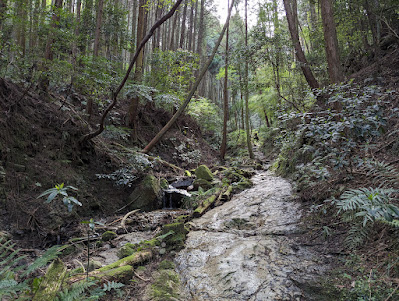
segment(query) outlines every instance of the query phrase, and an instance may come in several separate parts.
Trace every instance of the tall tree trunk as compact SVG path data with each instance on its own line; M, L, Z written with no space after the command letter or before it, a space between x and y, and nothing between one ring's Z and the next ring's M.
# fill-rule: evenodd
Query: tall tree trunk
M334 19L332 0L321 0L321 12L323 24L324 37L325 41L325 48L327 59L328 67L328 71L331 83L336 83L340 82L344 80L342 69L339 56L338 42L337 38L336 27Z
M228 77L229 55L229 23L226 32L226 38L225 59L225 67L224 88L224 93L223 110L224 116L223 123L222 142L220 152L221 159L224 160L225 154L226 154L227 142L227 125L229 117L228 94ZM228 1L228 7L229 5L229 0Z
M187 11L188 1L186 0L184 4L183 15L182 17L181 32L179 44L179 46L182 50L183 49L185 36L186 32L186 25Z
M204 21L205 13L205 4L206 0L201 0L200 10L201 8L200 15L200 20L198 34L198 40L196 52L199 54L200 58L202 58L203 50L203 43L205 27L205 19Z
M139 45L131 61L124 77L117 89L112 93L112 102L105 110L101 117L100 124L96 130L85 135L80 139L80 143L84 145L86 143L103 132L105 119L110 111L112 110L117 103L117 99L119 94L125 85L128 79L136 61L141 51L145 45L153 35L156 29L157 29L167 20L172 17L176 10L179 6L183 0L177 0L174 5L168 13L160 18L151 28L147 34L142 40Z
M251 159L254 159L254 155L253 153L251 140L250 125L249 103L249 89L248 85L249 79L249 61L248 63L249 58L246 56L245 60L244 81L245 89L244 87L245 95L244 94L245 102L245 119L247 144L249 155ZM248 5L247 0L245 0L245 43L246 51L248 51L248 14L247 9L248 11Z
M139 97L133 97L130 102L127 124L134 129L133 135L134 139L137 139L137 118L139 106ZM146 17L145 19L146 10L145 6L146 0L139 0L139 7L137 27L137 40L136 44L138 48L140 44L144 37L145 23ZM139 53L136 62L135 72L134 73L133 80L135 84L140 84L142 80L143 71L144 55L144 46Z
M60 11L62 8L63 1L61 0L55 0L54 9L54 11L52 17L51 27L54 29L58 27L59 26L60 18L60 14L59 16ZM53 53L52 48L54 37L54 32L50 32L47 42L46 46L45 57L46 60L53 60Z
M171 26L169 31L170 33L170 41L169 50L174 51L175 49L175 35L177 31L178 33L177 29L176 31L177 21L179 17L179 12L176 12L176 13L173 19L173 23L171 23Z
M7 10L7 1L5 0L0 0L0 31L4 30L3 29L3 23L5 19L5 15Z
M101 35L101 31L103 12L103 8L104 0L98 0L98 4L96 22L96 28L95 32L94 45L93 54L94 56L98 56L99 52L99 48Z
M134 54L134 53L133 49L136 48L137 49L136 39L136 35L137 25L136 26L137 18L137 0L133 0L132 17L132 22L131 41L131 50L130 61L131 61ZM133 45L136 45L136 47L133 47ZM159 33L159 30L158 31Z
M280 30L280 22L278 16L278 5L277 0L273 0L273 17L274 35L276 39L275 42L276 46L275 61L274 72L275 70L275 86L278 96L278 102L281 103L281 98L282 98L280 86L280 69L281 53Z
M189 93L185 100L178 110L169 121L161 130L142 151L144 153L150 152L153 147L160 141L164 135L173 125L176 121L182 114L189 103L200 83L210 65L211 64L228 26L231 14L232 9L234 4L234 0L232 0L232 3L229 9L227 20L217 41L215 45L211 55L206 63L203 67L201 71Z
M297 27L298 22L296 17L297 13L295 8L295 13L292 7L296 7L296 0L287 0L283 0L286 13L287 20L292 41L294 46L296 56L300 64L301 69L310 88L315 89L319 88L319 84L312 72L310 68L300 43L298 31L298 25ZM295 3L290 2L292 1Z
M193 43L194 37L193 29L194 23L194 9L192 1L191 3L190 14L188 32L188 42L187 47L188 51L195 51L195 47L193 46L194 42ZM196 3L198 3L198 0L196 0Z
M373 40L373 44L375 55L378 58L380 55L380 50L381 26L376 14L376 11L379 6L379 1L377 0L365 0L364 3L364 8L365 8L370 27L372 34Z

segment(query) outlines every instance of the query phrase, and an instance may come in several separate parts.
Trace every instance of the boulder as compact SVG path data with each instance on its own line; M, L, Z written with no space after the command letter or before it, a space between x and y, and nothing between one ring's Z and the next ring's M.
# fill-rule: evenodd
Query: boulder
M161 187L159 181L155 177L151 175L147 175L142 181L134 190L129 197L129 201L130 205L129 209L133 210L136 209L140 209L144 211L150 211L162 208L162 194Z
M195 170L195 174L197 178L198 179L202 179L208 181L212 181L213 179L213 175L209 168L205 165L201 165Z

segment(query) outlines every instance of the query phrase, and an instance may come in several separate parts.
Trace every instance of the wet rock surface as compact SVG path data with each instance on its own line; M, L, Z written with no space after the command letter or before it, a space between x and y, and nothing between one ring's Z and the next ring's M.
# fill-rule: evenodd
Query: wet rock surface
M290 200L292 195L290 183L267 172L261 172L253 177L254 186L233 197L231 201L208 212L200 218L192 220L192 230L188 235L185 248L176 256L177 271L180 273L184 294L181 300L319 300L314 296L303 291L312 289L313 284L328 268L328 258L318 253L310 247L300 245L295 242L295 236L301 232L299 225L301 214L299 204Z

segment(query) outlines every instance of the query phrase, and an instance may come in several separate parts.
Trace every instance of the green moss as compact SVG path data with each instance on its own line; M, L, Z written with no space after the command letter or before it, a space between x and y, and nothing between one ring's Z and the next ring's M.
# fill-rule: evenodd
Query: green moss
M64 264L60 259L55 259L50 265L45 276L44 277L35 295L32 300L35 301L54 301L57 294L60 289L67 270Z
M191 215L181 215L177 217L174 220L174 222L181 223L187 222L189 220L190 216Z
M169 185L169 183L166 179L162 178L160 181L160 187L163 189L167 189Z
M152 299L150 300L159 301L172 301L176 300L180 297L179 288L180 283L178 274L175 271L168 269L164 270L161 270L155 278L155 282L151 286L150 295Z
M121 259L131 255L136 251L134 249L127 245L122 246L118 251L117 254L118 258L120 258Z
M104 277L108 280L113 280L127 284L130 281L134 274L134 270L132 266L128 265L123 266L119 267L109 270L105 271L95 276L103 278Z
M171 261L167 260L163 260L159 265L159 268L160 270L171 269L173 270L175 268L175 264Z
M144 251L142 252L137 252L131 255L121 259L113 263L98 269L99 272L110 270L119 267L127 265L136 265L150 259L152 257L152 253L149 251Z
M186 170L185 171L185 176L190 177L192 177L192 173L190 171Z
M111 231L107 231L103 233L102 236L102 240L104 241L108 241L116 238L117 236L117 234L115 232Z
M169 250L178 250L185 246L184 245L188 231L185 227L183 222L177 222L176 223L168 224L163 226L162 230L161 235L164 235L170 233L174 233L171 235L169 235L165 237L163 241L167 244L168 251Z
M202 179L208 181L212 181L213 179L213 175L212 173L206 165L201 165L195 170L195 174L197 178L198 179Z
M135 189L129 197L129 202L132 203L130 207L131 210L137 209L141 209L145 211L150 211L158 209L162 206L161 201L160 203L161 197L161 188L160 183L155 177L151 175L147 175L139 185Z
M200 187L204 189L205 190L211 189L212 187L212 183L204 179L196 179L193 183L194 188L197 189Z

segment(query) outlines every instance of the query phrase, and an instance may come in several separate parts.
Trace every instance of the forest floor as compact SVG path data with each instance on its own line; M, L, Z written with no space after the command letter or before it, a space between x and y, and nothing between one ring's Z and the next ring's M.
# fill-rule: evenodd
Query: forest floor
M190 117L184 116L155 149L153 155L182 168L176 169L158 162L150 162L142 157L133 156L125 149L138 150L148 142L171 117L171 113L147 105L140 108L138 135L137 139L132 139L131 130L123 127L128 104L124 100L108 119L106 131L90 143L84 146L79 143L81 137L92 130L98 121L97 114L104 108L96 107L91 120L85 112L84 96L72 92L51 94L45 97L36 94L32 86L24 87L4 79L0 79L0 182L0 226L1 236L11 238L23 252L34 257L50 246L67 242L72 238L85 237L87 226L80 224L92 218L105 224L103 231L114 230L120 237L93 251L95 255L112 261L117 259L108 253L100 255L108 248L117 248L127 242L133 243L138 239L148 239L158 233L161 226L171 222L179 215L185 215L185 211L173 210L139 214L134 217L135 222L128 232L135 232L134 237L120 228L121 219L128 210L117 211L125 206L128 198L135 186L150 168L157 178L173 179L184 175L184 171L195 167L200 163L212 166L218 164L217 153L206 143L198 126ZM332 240L328 238L324 225L335 222L333 217L327 221L319 221L322 217L309 214L303 215L301 224L305 231L299 238L298 244L312 244L321 251L347 256L349 251L342 250L345 229L339 230L339 224ZM391 54L378 64L370 66L354 75L355 81L363 83L370 81L398 93L399 50ZM46 205L43 198L37 198L40 193L61 183L79 188L76 196L83 205L70 213L62 205L55 202ZM377 261L388 257L394 246L389 237L382 235L366 244L360 253L369 258L365 271L372 270ZM312 199L322 198L323 186L317 190L300 192L298 198L303 212L310 212ZM137 282L132 285L133 292L138 292L150 283L141 279L149 279L160 261L154 260L146 271L140 274ZM397 165L397 156L383 149L375 154ZM85 261L83 248L78 255L72 255L67 259L71 268L78 264L72 260ZM357 183L369 183L366 175L357 178ZM127 166L129 172L123 171L122 166ZM172 259L175 254L170 254L166 258ZM386 143L381 142L381 148L386 147ZM347 286L353 285L353 281L348 281ZM145 232L141 238L137 232ZM391 126L397 129L397 123Z

